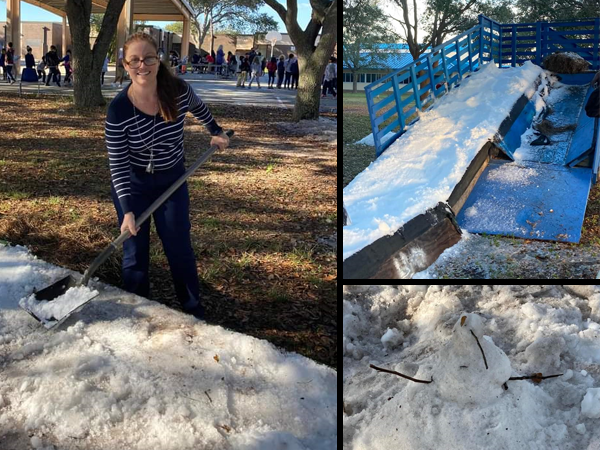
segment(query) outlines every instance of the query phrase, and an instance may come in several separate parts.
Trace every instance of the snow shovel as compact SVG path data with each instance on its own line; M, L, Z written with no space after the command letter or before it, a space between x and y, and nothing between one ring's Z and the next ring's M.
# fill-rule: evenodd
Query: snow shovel
M87 289L88 281L101 264L105 262L112 253L119 248L121 244L131 236L130 232L126 230L116 239L109 244L96 258L85 272L83 278L79 281L71 275L67 276L36 292L35 290L32 296L20 300L19 306L48 329L58 326L72 314L80 309L100 293ZM139 228L165 200L185 182L203 163L207 161L218 148L219 146L213 145L193 163L183 175L178 179L153 203L137 218L135 228ZM229 137L234 135L234 130L228 130L225 134Z

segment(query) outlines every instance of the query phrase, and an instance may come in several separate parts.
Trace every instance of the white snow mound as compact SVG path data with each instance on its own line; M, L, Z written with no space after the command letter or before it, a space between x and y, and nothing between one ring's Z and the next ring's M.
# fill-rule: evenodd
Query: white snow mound
M509 379L511 372L511 364L505 353L491 342L483 338L481 318L473 314L463 314L454 326L452 338L440 353L440 359L433 373L433 377L442 398L454 401L460 404L469 403L485 404L495 400L503 393L502 385ZM478 344L478 340L485 355L485 362Z
M581 404L581 414L586 417L594 419L600 418L600 388L589 388Z

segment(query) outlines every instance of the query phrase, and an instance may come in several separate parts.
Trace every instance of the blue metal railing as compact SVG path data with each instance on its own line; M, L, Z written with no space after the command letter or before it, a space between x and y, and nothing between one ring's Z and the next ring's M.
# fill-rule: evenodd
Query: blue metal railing
M595 185L598 180L598 174L600 166L600 119L595 117L594 128L594 135L593 146L595 146L594 154L594 158L592 166L593 172L593 182Z
M390 146L415 120L409 121L418 110L423 111L431 106L435 99L454 87L469 73L478 70L482 64L493 61L500 66L521 64L528 60L540 65L546 56L556 51L569 51L577 53L589 62L594 70L600 69L600 18L574 22L558 22L554 23L540 22L532 24L501 24L480 14L478 25L423 55L401 69L366 86L365 91L377 157Z
M544 22L502 25L501 30L503 35L502 46L502 62L514 66L529 60L540 66L545 57L557 51L562 52L573 52L578 54L589 62L592 69L596 70L600 69L600 56L599 52L600 34L600 18L568 22Z

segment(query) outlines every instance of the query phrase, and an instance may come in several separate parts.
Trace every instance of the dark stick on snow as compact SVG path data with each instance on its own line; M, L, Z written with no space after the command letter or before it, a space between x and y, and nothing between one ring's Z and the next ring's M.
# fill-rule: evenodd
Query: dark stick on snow
M520 380L531 379L538 382L543 379L551 378L556 377L562 376L564 374L559 374L547 376L542 376L541 373L540 373L529 376L517 377L512 377L508 379L511 380Z
M471 333L476 340L477 343L479 347L483 357L486 369L487 370L488 368L487 361L483 350L477 337L473 332L474 331L470 330Z
M380 368L371 364L370 363L370 367L378 371L384 372L397 375L404 378L414 382L422 383L426 383L426 384L430 383L434 380L432 379L431 381L421 380L416 379L400 373L398 372Z

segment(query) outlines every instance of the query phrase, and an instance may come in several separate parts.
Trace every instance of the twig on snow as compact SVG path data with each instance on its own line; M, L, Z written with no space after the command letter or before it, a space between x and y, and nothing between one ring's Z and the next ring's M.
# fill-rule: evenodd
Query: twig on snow
M408 376L395 371L388 370L386 369L380 368L371 364L370 363L370 367L378 371L394 374L414 382L422 383L426 383L427 384L433 382L433 378L429 381L423 380L419 380Z
M473 332L474 331L470 330L471 333L475 339L477 343L482 354L486 369L487 370L488 368L487 361L483 350L477 337Z
M542 376L542 373L536 373L530 376L516 377L512 377L508 379L511 380L520 380L531 379L534 383L539 383L544 379L562 376L564 374L559 374L547 376Z

